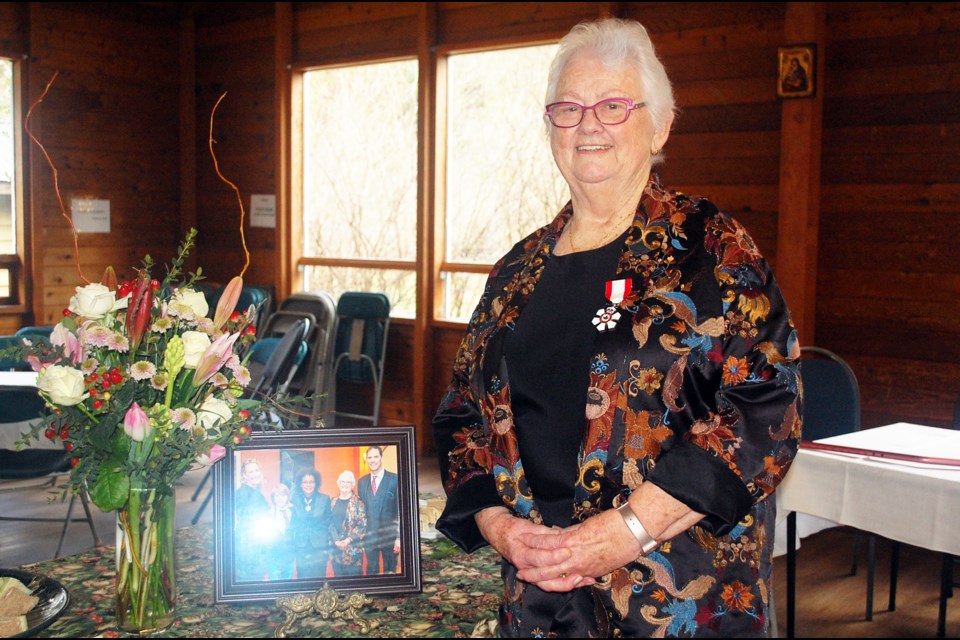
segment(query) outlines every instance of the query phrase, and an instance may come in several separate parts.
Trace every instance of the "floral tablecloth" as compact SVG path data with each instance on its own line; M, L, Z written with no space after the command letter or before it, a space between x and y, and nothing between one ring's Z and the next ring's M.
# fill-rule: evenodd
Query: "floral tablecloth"
M396 596L372 596L373 603L360 610L360 615L370 626L368 637L494 637L495 619L502 586L499 577L499 556L488 547L474 554L465 554L440 535L436 540L421 540L422 593ZM213 551L212 530L208 527L186 527L177 532L178 584L177 618L172 626L152 637L272 637L285 620L285 615L271 602L235 604L213 604ZM37 637L122 637L114 625L114 547L101 547L78 555L24 566L22 570L45 575L61 583L69 591L71 602L64 614ZM300 618L288 633L288 637L362 637L360 626L354 622L314 617Z

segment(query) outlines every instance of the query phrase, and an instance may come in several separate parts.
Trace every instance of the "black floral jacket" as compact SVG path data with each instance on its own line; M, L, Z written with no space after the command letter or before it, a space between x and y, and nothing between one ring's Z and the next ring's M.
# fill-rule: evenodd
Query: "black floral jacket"
M799 344L784 301L770 269L745 229L707 200L665 190L653 174L642 198L612 280L627 280L627 292L598 323L619 312L618 320L604 331L591 330L590 382L573 512L575 522L618 505L643 482L650 481L706 516L699 524L650 555L602 577L597 585L557 596L513 579L516 570L504 563L506 595L500 621L505 635L607 635L614 626L625 636L676 635L765 635L775 512L769 496L783 478L795 454L801 430L801 386L798 373ZM519 516L540 522L539 510L524 473L511 406L509 375L503 356L503 337L521 314L573 210L569 203L554 221L522 240L494 266L456 357L452 381L433 422L448 503L436 527L468 551L485 544L472 518L476 510L502 503ZM601 606L607 616L594 615Z

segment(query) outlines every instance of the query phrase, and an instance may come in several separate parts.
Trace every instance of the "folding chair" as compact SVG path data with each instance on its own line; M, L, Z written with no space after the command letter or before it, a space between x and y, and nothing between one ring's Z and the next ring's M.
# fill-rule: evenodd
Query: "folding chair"
M307 349L303 339L310 322L302 317L292 324L282 338L271 340L265 338L264 346L259 349L261 353L256 357L261 358L269 352L262 373L246 395L252 397L271 394L278 390L288 379L297 362L298 356L302 359ZM213 492L211 488L191 520L192 524L196 524L212 498ZM191 501L195 501L213 472L212 465L191 496ZM258 351L255 346L262 341L254 342L254 355Z
M325 292L299 292L291 295L279 303L277 313L309 313L315 323L305 339L309 345L309 352L305 366L299 368L291 383L291 388L306 396L313 393L313 408L310 426L316 425L317 421L332 403L331 389L334 354L334 348L338 322L336 303L331 295Z
M336 385L341 382L363 385L372 385L373 399L371 413L360 413L335 410L334 416L366 420L375 426L379 421L383 376L383 368L390 318L390 304L387 296L381 293L346 292L341 295L337 306L338 322L335 349L333 398L336 393Z

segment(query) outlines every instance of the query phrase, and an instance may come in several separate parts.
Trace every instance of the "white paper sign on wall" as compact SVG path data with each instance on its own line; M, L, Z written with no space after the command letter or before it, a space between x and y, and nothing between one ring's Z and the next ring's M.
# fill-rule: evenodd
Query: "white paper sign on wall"
M276 228L276 197L272 194L252 194L251 199L250 211L251 217L251 227Z
M111 227L110 201L86 198L71 198L71 208L73 223L78 233L110 233Z

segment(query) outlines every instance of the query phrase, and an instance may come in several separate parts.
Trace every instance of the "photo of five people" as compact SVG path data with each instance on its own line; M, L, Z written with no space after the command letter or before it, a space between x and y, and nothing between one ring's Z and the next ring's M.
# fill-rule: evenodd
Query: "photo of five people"
M311 449L257 449L236 452L237 482L234 497L235 518L234 553L236 580L245 582L396 574L401 547L397 453L395 445Z

